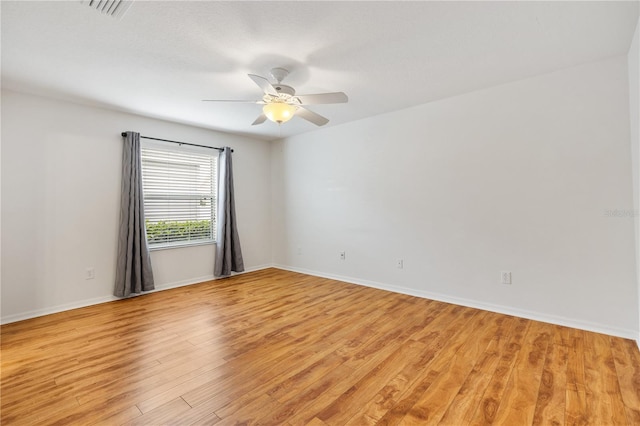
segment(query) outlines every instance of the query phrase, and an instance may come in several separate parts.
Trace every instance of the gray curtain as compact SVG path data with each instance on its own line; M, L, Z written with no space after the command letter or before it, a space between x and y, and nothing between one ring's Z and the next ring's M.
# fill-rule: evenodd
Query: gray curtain
M146 236L142 190L142 182L140 144L140 133L127 132L124 138L120 216L116 278L114 295L120 297L126 297L132 294L154 289L154 282Z
M219 159L219 173L218 196L216 257L215 262L214 275L218 277L230 275L231 271L240 272L244 271L244 267L237 227L235 209L232 166L231 149L226 146L221 153Z

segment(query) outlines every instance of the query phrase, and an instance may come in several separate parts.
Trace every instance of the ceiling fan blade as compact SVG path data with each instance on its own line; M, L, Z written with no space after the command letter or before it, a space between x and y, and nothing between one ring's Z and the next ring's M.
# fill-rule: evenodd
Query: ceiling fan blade
M258 125L264 123L267 118L265 114L264 113L260 115L256 118L256 120L251 124L254 125Z
M322 126L328 123L329 121L328 119L299 105L296 111L295 115L299 116L304 119L318 126Z
M263 103L263 101L255 100L227 100L209 99L204 99L203 102L220 102L239 103L255 103L253 104Z
M262 89L264 93L271 95L276 96L279 94L276 90L266 78L256 75L252 74L248 74L249 77Z
M335 92L331 93L327 93L306 95L299 95L295 96L299 100L302 105L321 104L327 104L344 103L348 102L348 98L346 94L342 92Z

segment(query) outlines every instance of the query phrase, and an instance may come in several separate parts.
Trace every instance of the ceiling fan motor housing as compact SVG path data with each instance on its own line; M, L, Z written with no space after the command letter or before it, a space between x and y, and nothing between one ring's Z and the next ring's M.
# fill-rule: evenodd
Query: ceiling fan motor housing
M272 86L277 90L278 94L285 94L290 96L294 96L295 95L295 91L291 86L280 84L279 83Z
M272 77L276 80L278 84L289 74L289 71L283 68L275 68L271 69L270 73Z

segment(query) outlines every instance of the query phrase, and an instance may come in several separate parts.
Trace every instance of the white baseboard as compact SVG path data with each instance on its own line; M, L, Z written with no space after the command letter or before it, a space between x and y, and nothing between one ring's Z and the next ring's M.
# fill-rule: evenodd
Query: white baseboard
M232 276L256 271L272 267L284 270L351 283L368 287L464 306L554 324L605 334L635 340L640 350L640 333L636 330L623 329L611 327L601 324L531 311L518 309L506 306L486 303L470 299L460 298L438 293L423 291L367 280L282 265L276 264L265 264L246 269L240 273L233 273ZM110 295L101 297L82 300L7 316L0 318L0 324L6 324L46 315L118 300L120 299ZM212 275L207 275L176 282L160 284L153 290L144 294L172 289L218 279Z
M524 310L501 305L495 305L475 300L456 297L443 294L418 290L372 281L333 274L329 274L305 269L274 264L273 267L284 270L341 281L364 286L448 303L514 316L593 332L635 340L640 348L640 336L637 330L615 328L601 324L584 321L532 311Z
M102 296L104 297L99 297L77 301L45 308L38 309L21 313L5 316L0 319L0 324L6 324L20 321L47 315L94 305L118 300L118 298L114 296Z
M82 300L54 306L1 317L0 324L6 324L47 315L94 305L120 300L120 298L111 295ZM221 278L214 277L212 273L211 275L197 277L185 280L169 283L157 284L155 289L144 293L133 295L130 297L137 297L141 295L162 291L185 286L196 284ZM237 273L232 273L232 276L251 272L272 267L273 265L269 264L248 268L243 272Z

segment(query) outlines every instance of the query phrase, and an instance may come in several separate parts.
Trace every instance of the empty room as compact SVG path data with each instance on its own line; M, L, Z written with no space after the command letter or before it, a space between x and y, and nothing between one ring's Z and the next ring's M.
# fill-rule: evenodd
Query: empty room
M640 425L640 1L457 2L453 1L176 1L70 0L66 1L1 1L0 418L1 425L510 425Z

